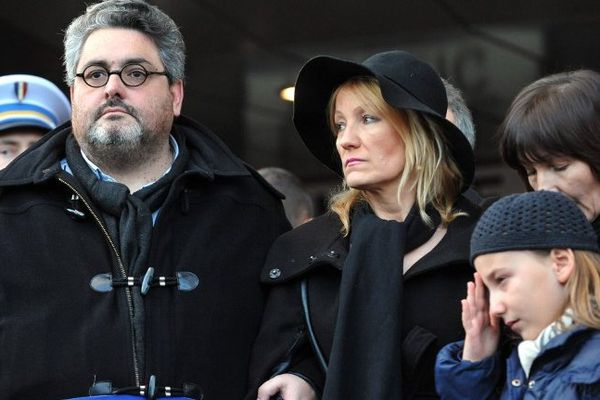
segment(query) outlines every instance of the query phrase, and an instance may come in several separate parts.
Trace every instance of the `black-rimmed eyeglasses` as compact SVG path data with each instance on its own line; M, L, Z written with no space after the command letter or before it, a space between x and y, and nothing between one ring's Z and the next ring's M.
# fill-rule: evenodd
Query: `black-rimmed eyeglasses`
M159 72L148 71L144 66L138 64L126 64L120 70L110 71L104 67L99 65L91 65L85 68L82 73L79 73L74 76L80 77L88 86L96 88L101 87L106 85L111 75L117 74L125 86L132 87L136 87L142 85L150 75L161 75L168 76L167 71Z

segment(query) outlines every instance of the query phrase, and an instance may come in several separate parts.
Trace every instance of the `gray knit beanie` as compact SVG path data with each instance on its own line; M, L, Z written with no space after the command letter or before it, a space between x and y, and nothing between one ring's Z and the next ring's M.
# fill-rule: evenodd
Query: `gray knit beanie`
M503 197L490 206L481 217L474 230L471 239L471 263L478 255L513 250L532 250L562 248L567 248L592 251L600 253L596 235L591 225L575 203L565 196L557 192L543 191L537 191Z

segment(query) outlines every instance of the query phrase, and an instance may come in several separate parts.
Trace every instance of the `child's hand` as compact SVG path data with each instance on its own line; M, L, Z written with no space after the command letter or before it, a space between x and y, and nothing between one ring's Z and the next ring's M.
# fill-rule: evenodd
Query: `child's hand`
M479 361L494 354L497 348L499 340L499 318L490 315L489 310L489 305L486 293L486 288L479 273L474 273L474 282L468 282L467 287L467 298L461 301L462 309L462 322L466 334L463 352L463 360L472 361Z

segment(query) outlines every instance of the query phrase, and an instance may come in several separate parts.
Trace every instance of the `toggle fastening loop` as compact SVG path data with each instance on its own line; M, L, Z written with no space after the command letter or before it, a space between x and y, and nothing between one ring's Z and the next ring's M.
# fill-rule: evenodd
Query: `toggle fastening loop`
M99 274L93 277L90 282L90 286L94 291L104 293L112 291L115 288L140 286L140 294L145 295L154 287L171 287L176 286L179 290L184 292L193 290L197 288L199 284L199 278L195 273L187 271L177 272L176 277L154 276L155 270L153 267L149 267L143 277L134 277L130 276L123 278L113 278L112 273L105 273Z

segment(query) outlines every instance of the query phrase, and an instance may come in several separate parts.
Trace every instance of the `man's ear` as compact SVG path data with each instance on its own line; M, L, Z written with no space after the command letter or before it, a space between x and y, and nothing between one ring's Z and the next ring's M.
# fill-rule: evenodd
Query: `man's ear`
M558 281L562 284L566 284L569 278L572 274L575 268L575 257L574 253L572 249L552 249L550 253L550 257L552 261L552 266Z
M172 96L173 106L173 113L175 117L179 116L181 113L182 106L184 94L184 86L182 80L178 80L170 85L170 91Z

